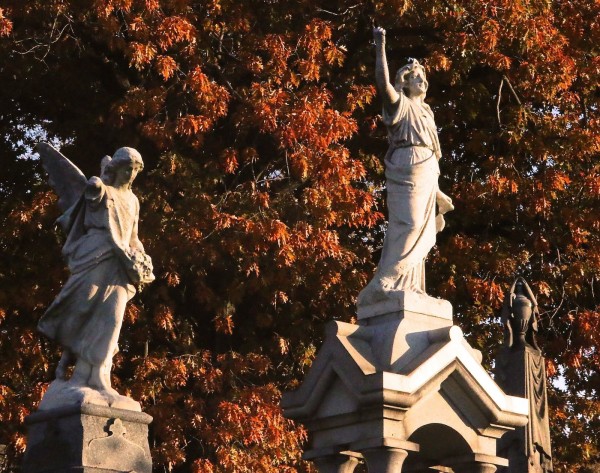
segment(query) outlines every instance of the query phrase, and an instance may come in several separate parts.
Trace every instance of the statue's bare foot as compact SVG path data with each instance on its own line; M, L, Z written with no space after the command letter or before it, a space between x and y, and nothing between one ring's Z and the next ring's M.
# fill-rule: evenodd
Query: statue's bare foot
M102 395L106 398L108 405L112 407L113 405L118 403L118 402L122 397L117 391L112 388L109 388L109 391L104 391L103 390Z
M104 390L103 394L110 397L113 401L121 397L122 397L112 386L108 386L108 388Z

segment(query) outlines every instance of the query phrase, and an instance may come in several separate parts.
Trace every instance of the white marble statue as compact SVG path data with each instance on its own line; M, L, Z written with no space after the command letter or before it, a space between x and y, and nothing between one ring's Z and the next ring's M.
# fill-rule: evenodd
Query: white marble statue
M101 162L101 177L93 177L87 180L80 170L64 156L48 144L40 143L37 147L44 167L49 175L49 182L59 196L59 205L65 213L57 220L67 235L63 250L71 275L59 294L39 321L38 330L63 347L63 354L56 371L56 380L52 383L39 408L46 409L72 403L90 403L139 410L139 403L117 393L111 386L110 375L113 357L119 349L117 344L126 305L136 292L135 286L151 282L154 278L151 261L138 237L139 202L130 188L137 174L144 167L141 155L133 148L119 148L112 158L106 156ZM74 362L72 377L67 379L67 369Z
M425 259L435 243L436 233L444 228L443 214L453 209L451 199L440 191L438 186L440 147L432 110L424 101L428 85L423 67L414 59L397 71L394 87L390 82L385 50L385 30L376 26L373 31L376 47L376 84L383 101L383 119L388 131L389 148L385 158L385 166L389 219L381 256L376 273L370 283L359 293L358 306L365 306L391 298L400 291L410 291L425 295ZM438 211L436 218L436 203Z

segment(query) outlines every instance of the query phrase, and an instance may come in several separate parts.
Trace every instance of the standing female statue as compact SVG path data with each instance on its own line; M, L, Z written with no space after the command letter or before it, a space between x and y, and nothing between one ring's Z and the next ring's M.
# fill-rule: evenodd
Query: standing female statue
M398 291L410 291L425 294L425 278L424 263L428 253L435 243L435 236L444 226L443 214L453 209L451 199L438 189L439 163L441 152L432 110L424 101L428 85L423 66L413 59L396 73L395 86L391 86L385 51L385 30L376 26L373 31L376 48L376 84L383 101L383 119L388 131L389 148L385 158L385 162L389 219L380 261L374 279L360 292L357 305L362 306L387 299ZM436 202L439 213L436 219Z
M151 282L154 278L151 261L138 237L139 202L131 189L134 179L143 166L141 155L133 148L120 148L112 158L106 156L102 162L101 177L93 177L88 180L74 164L49 145L42 143L37 146L43 165L50 177L50 183L59 195L59 205L64 212L58 221L67 235L63 249L71 274L60 293L39 321L38 328L43 334L56 341L64 348L56 373L57 379L46 394L40 407L49 408L58 403L75 401L97 403L119 406L117 401L125 401L111 386L110 375L113 355L119 350L117 344L126 305L135 293L135 285ZM67 368L73 361L75 365L71 378L67 380Z

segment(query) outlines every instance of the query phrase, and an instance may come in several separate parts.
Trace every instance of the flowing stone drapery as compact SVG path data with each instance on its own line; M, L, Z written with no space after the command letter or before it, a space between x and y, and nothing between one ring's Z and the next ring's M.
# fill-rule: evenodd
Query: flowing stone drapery
M420 159L413 165L398 165L390 160L386 160L387 191L389 214L388 226L381 256L375 276L359 297L359 304L365 304L382 299L389 290L412 290L416 292L424 292L425 288L424 260L435 243L436 226L435 221L435 208L437 188L437 177L439 173L438 161L432 151L423 147L409 147L400 149L403 157ZM401 153L394 153L393 157Z

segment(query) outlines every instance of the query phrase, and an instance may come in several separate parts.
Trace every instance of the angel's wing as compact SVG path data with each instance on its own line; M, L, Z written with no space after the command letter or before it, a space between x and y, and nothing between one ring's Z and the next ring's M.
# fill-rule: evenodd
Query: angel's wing
M85 175L71 161L50 145L46 143L37 143L36 150L40 155L42 164L49 176L49 184L55 190L59 197L58 204L62 211L65 211L73 205L82 194L84 192L87 182Z

